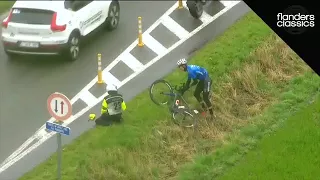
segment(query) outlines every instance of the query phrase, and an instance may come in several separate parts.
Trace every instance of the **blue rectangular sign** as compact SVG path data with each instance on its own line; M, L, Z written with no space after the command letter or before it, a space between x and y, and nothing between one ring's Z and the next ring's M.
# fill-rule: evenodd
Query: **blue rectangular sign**
M49 131L54 131L61 134L66 135L70 135L70 131L71 131L69 127L62 126L62 125L50 122L47 121L46 124L46 129L51 130Z

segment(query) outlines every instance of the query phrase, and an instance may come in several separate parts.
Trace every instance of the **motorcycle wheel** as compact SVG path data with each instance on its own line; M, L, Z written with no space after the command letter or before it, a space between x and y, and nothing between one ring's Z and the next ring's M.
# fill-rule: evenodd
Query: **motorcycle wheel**
M201 16L203 12L203 5L201 1L199 0L188 0L187 2L187 6L191 15L196 19L199 19Z

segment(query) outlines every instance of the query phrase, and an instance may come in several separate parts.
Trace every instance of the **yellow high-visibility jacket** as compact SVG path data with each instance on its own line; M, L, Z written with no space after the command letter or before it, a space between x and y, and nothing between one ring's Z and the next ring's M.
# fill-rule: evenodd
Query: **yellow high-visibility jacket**
M121 94L115 93L117 94L110 94L105 97L102 102L101 113L101 114L108 113L110 115L114 115L119 114L126 110L126 103L125 103Z

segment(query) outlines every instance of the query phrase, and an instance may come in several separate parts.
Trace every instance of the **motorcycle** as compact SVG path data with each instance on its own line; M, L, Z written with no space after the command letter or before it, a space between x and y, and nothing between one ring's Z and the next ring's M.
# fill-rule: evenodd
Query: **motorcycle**
M205 0L187 0L187 2L186 3L190 13L195 19L199 19L203 13L203 6L208 2Z

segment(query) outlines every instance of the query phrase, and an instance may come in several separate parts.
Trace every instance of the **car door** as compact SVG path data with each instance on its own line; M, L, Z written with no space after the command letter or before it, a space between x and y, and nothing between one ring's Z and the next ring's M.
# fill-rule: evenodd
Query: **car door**
M88 28L88 24L86 21L91 14L91 10L88 8L86 8L87 2L85 1L79 1L74 0L70 1L65 1L69 3L64 5L68 10L72 11L73 19L74 22L72 23L78 24L78 26L82 35L86 35L87 34L86 32Z
M104 21L103 14L102 8L103 10L103 6L102 6L104 1L86 1L88 2L86 6L83 8L87 8L90 9L90 15L87 17L86 22L86 27L85 34L87 34L91 32L101 25Z

